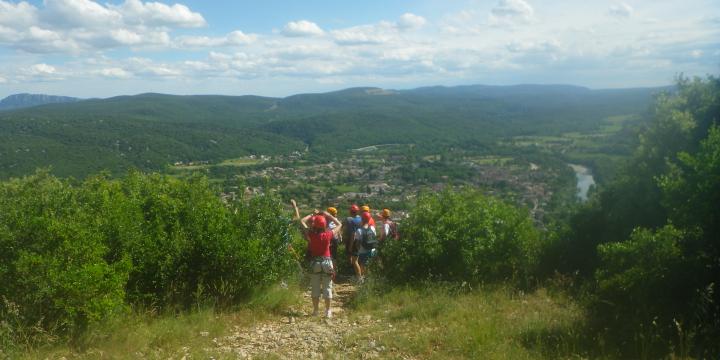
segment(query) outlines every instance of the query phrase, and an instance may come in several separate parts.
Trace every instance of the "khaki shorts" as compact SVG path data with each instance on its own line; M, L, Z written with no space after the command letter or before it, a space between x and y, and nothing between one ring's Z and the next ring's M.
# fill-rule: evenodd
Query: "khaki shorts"
M319 298L322 292L323 297L327 299L332 299L332 280L334 272L333 264L331 258L324 258L322 259L314 259L310 265L310 274L312 290L311 295L314 298Z
M312 290L311 293L312 298L319 298L321 294L326 299L332 299L332 276L328 274L321 273L310 274Z

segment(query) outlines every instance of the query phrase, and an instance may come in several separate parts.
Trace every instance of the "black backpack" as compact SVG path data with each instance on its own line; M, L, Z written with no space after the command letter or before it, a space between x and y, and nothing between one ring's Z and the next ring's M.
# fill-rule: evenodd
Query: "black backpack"
M376 237L374 232L368 227L369 228L361 228L362 237L361 240L361 244L364 249L369 250L375 249L378 245L378 241Z

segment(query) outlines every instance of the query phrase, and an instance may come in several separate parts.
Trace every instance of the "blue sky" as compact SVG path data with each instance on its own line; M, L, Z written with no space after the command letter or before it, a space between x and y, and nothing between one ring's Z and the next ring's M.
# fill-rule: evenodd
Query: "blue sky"
M356 86L403 88L434 85L480 84L561 83L600 88L670 85L677 74L700 75L720 73L720 5L714 0L541 1L537 0L303 1L292 0L238 1L166 1L118 0L106 2L87 0L62 0L24 1L0 0L0 97L19 92L44 93L84 97L101 97L148 92L183 94L250 94L284 96L296 93L327 91Z

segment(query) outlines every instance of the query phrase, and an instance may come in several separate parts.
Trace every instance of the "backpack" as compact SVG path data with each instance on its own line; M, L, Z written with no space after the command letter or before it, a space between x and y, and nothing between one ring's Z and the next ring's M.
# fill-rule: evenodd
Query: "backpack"
M343 225L343 230L342 228L343 236L342 234L343 239L348 239L352 237L352 236L355 232L357 228L357 224L354 218L352 217L347 217L344 222Z
M386 237L386 241L388 239L398 240L400 238L399 233L397 227L397 223L395 222L390 223L389 232Z
M362 233L361 244L364 249L369 250L375 249L378 245L378 241L376 237L374 232L368 227L369 228L362 228L361 231Z

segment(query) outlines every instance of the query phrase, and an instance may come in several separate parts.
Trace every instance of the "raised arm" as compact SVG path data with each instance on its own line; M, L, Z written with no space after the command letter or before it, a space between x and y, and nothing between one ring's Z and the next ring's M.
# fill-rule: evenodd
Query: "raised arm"
M307 215L300 220L300 223L303 228L303 229L307 230L311 228L311 224L309 224L309 220L315 215L313 214L312 213Z
M326 211L322 213L325 217L330 219L336 225L332 230L335 235L341 234L340 233L342 227L342 223L335 217L331 214Z
M300 216L299 209L298 209L296 201L293 199L290 200L290 201L293 207L295 216L293 219L294 220L300 220Z

